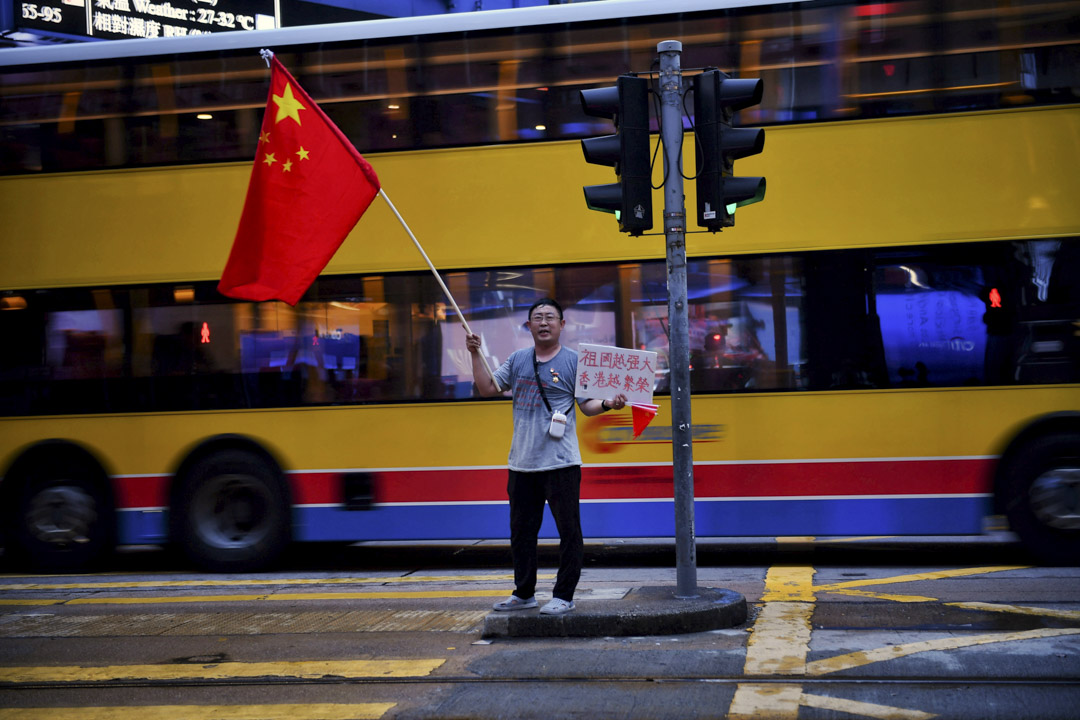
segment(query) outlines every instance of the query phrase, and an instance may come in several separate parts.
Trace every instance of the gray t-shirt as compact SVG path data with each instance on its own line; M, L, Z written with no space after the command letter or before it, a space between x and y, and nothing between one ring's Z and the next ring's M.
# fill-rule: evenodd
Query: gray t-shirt
M534 348L521 349L511 354L494 374L500 388L512 390L513 404L513 434L509 456L509 469L524 472L537 472L582 464L576 432L576 414L573 408L578 355L575 351L562 347L557 355L549 361L539 363L538 369L545 395L553 411L563 412L567 418L565 433L561 439L552 438L548 433L551 416L537 388L533 364L535 355Z

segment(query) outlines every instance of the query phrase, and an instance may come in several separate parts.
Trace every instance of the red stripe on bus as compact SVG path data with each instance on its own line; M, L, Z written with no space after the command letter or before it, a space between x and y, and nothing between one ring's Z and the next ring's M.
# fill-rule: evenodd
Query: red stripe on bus
M159 508L168 506L168 491L169 476L129 476L113 478L113 485L116 496L116 504L119 509L134 508Z
M991 460L942 460L704 465L695 466L695 497L700 498L725 497L760 497L965 494L988 492ZM382 471L374 473L377 503L413 502L456 502L501 501L506 499L506 470L501 468L455 469ZM636 499L673 497L671 466L639 466L599 467L583 467L582 499ZM296 504L341 503L336 475L326 473L299 473L292 476L292 487Z
M694 474L695 498L898 495L975 494L989 492L991 459L930 460L878 461L695 465ZM377 503L429 502L485 502L505 500L507 472L502 468L413 470L409 469L372 472ZM587 500L669 498L673 496L671 466L592 466L583 468L582 498ZM294 505L337 504L343 502L339 472L295 472L288 474ZM168 476L116 477L118 508L163 507L168 505Z

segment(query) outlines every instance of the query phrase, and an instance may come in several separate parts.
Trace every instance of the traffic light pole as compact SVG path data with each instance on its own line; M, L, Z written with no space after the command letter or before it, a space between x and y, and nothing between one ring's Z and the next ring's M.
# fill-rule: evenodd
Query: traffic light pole
M656 46L660 57L661 131L664 154L664 227L666 239L669 300L669 379L672 407L673 464L676 547L676 597L686 599L698 597L694 519L694 504L688 306L685 239L686 219L681 158L683 128L681 54L682 44L677 41L663 41Z

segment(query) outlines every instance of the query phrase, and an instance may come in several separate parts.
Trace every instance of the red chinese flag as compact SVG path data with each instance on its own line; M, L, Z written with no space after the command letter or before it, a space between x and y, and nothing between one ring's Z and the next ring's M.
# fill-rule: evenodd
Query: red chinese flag
M295 305L320 273L378 193L381 185L374 170L275 57L272 61L271 87L239 228L217 290L230 297L256 301L276 299Z
M631 403L633 426L633 437L637 438L651 422L658 412L658 405L642 403Z

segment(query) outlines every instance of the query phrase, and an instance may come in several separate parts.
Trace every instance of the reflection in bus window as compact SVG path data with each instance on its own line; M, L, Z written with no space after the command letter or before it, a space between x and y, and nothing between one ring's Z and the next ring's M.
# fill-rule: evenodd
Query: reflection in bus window
M987 334L983 320L984 304L978 294L984 283L981 267L969 265L946 267L914 258L906 262L881 266L877 270L875 286L877 309L880 320L886 366L892 386L965 385L983 384Z
M800 372L803 323L801 279L794 258L775 257L728 260L698 260L687 263L692 388L697 391L714 392L745 390L763 390L801 387L804 382ZM668 391L666 376L669 352L667 314L666 268L662 263L644 265L640 281L642 307L635 306L633 348L657 351L662 373L657 389Z
M120 374L122 354L121 313L117 310L84 310L52 312L47 319L47 366L52 369L53 378L60 380L115 377Z

